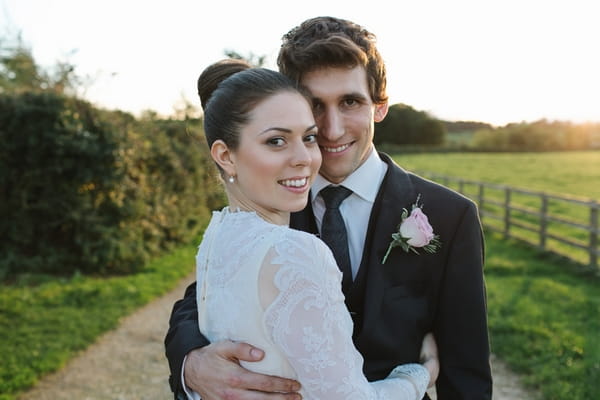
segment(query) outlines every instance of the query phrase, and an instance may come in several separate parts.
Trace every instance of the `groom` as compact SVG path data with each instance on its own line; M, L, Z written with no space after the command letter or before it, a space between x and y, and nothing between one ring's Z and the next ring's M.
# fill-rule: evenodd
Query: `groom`
M373 145L374 123L384 120L388 109L385 65L375 45L375 36L353 22L329 17L318 17L306 21L285 35L278 59L279 70L298 81L311 92L323 159L320 175L311 189L311 200L304 211L291 215L291 227L314 233L320 233L325 210L321 189L332 184L343 186L352 191L339 207L346 228L350 269L344 275L346 303L354 321L354 343L365 359L364 372L369 380L383 379L396 365L418 361L422 340L427 332L433 332L439 349L440 371L436 386L438 399L491 399L492 390L483 270L483 240L479 218L475 204L459 194L401 169L386 154L376 152ZM240 367L236 360L257 361L263 356L261 351L247 344L229 342L209 343L198 330L195 283L186 290L185 297L174 305L165 344L171 370L170 384L176 398L185 398L183 383L202 395L205 400L225 397L239 399L296 399L297 383L286 379L255 374ZM402 246L392 247L384 263L384 258L402 219L403 210L410 212L418 200L427 221L420 215L421 227L430 224L441 245L432 253L424 251L432 232L421 229L426 234L424 242L411 241L413 251Z

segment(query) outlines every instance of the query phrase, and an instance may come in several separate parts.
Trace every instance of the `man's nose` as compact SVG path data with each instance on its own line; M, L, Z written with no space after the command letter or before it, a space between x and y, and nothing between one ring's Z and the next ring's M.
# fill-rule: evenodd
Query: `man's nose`
M344 135L344 130L343 117L338 110L330 109L326 110L319 120L319 134L325 139L330 142L334 142L340 138Z

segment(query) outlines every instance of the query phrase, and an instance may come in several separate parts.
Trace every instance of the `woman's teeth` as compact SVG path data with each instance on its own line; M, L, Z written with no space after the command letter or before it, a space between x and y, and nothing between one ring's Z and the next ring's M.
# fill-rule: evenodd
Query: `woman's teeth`
M304 178L300 179L290 179L281 181L281 184L285 186L296 187L301 187L305 186L307 182L307 178Z

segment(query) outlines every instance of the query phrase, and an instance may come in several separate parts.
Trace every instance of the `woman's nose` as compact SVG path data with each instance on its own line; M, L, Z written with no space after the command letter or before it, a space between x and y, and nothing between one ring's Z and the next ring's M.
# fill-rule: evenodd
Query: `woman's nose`
M311 154L304 141L300 141L300 142L295 144L293 152L292 163L294 165L309 165L311 162Z

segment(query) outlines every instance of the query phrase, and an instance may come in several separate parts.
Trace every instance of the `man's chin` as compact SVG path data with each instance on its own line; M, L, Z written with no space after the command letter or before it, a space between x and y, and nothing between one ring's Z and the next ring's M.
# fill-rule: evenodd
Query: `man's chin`
M352 171L347 172L347 173L341 170L337 169L328 169L322 167L319 172L320 175L330 182L336 184L340 183L346 179L350 175Z

